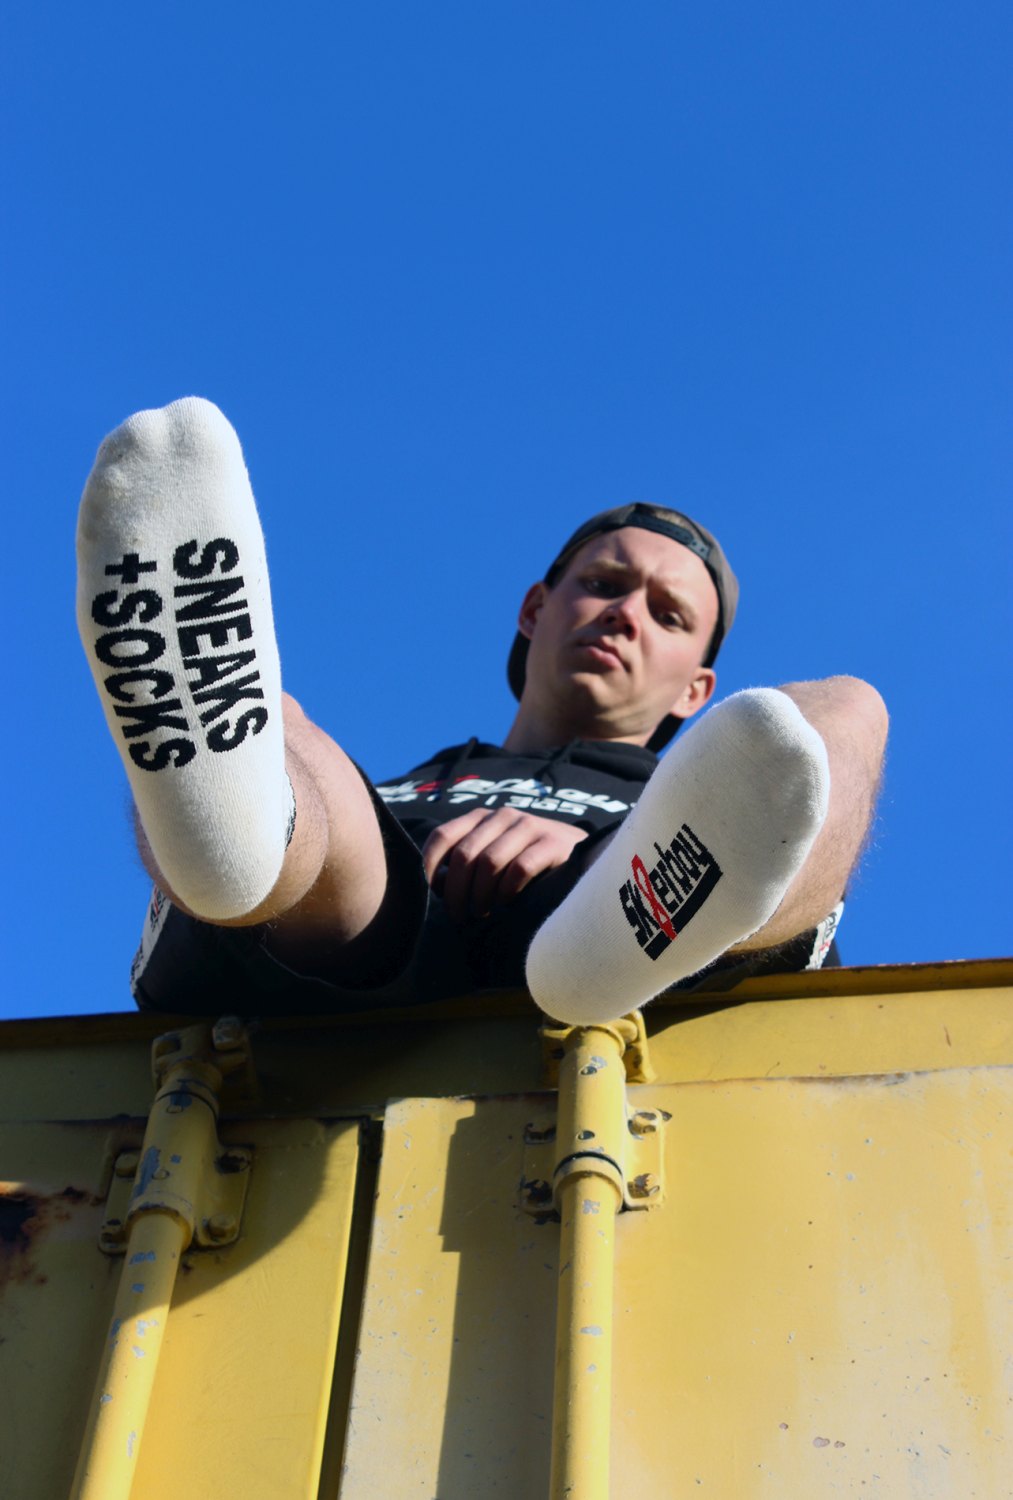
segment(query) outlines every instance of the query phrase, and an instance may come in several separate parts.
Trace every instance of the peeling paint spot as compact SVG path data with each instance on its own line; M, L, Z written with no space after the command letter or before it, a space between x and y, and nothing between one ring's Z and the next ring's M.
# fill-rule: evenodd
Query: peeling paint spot
M148 1261L154 1262L156 1259L156 1252L150 1251L148 1252L138 1252L131 1256L128 1263L131 1265Z
M158 1320L154 1319L138 1319L136 1325L136 1331L139 1337L143 1337L149 1329L158 1326Z
M137 1177L132 1196L136 1198L143 1195L147 1190L160 1166L160 1152L158 1146L150 1146L144 1154L137 1172Z
M122 1320L118 1318L113 1320L110 1328L109 1343L113 1344L117 1341L118 1334L122 1325Z
M132 1459L137 1437L136 1429L129 1434L127 1441L127 1456Z
M827 1438L818 1436L813 1439L813 1446L816 1448L824 1448L830 1445L830 1440Z
M840 1449L846 1446L845 1442L840 1440L836 1440L834 1444L835 1449Z
M783 1431L789 1430L789 1425L785 1422L781 1422L779 1425L779 1429Z
M582 1214L598 1214L600 1207L600 1203L593 1200L584 1199L582 1202Z
M597 1365L592 1363L587 1368L587 1373L597 1373Z
M111 1402L113 1398L110 1393L104 1393L99 1399L99 1405L103 1406Z
M135 1345L131 1346L132 1352L137 1358L141 1358L146 1357L146 1351Z
M173 1154L170 1158L171 1163L175 1164L179 1164L183 1158L178 1154Z
M587 1334L593 1336L602 1336L603 1330L599 1325L590 1325L582 1327L579 1331L583 1334Z
M145 1288L145 1283L141 1282L134 1282L131 1287L131 1291L135 1294L140 1294L144 1292Z

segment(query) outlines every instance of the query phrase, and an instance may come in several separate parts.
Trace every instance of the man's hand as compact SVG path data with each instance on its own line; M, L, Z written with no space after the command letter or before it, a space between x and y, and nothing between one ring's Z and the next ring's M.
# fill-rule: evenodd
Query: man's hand
M502 808L495 810L474 810L439 826L428 839L422 851L426 875L431 886L443 899L450 916L459 922L469 915L487 916L493 905L511 901L540 873L565 863L576 845L587 838L586 832L556 821L514 809Z

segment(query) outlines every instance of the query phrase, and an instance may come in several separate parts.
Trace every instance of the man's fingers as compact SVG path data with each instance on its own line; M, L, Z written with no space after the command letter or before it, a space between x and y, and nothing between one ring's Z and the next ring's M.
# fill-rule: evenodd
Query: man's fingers
M538 874L565 863L576 845L588 836L583 830L514 809L484 810L479 808L441 825L430 836L422 851L427 880L441 896L452 919L462 922L467 916L486 916L496 902L512 901Z
M422 849L422 855L427 882L432 885L435 874L452 849L481 823L488 821L491 815L485 809L477 809L453 819L437 827L430 835Z
M523 822L518 821L506 829L477 852L470 865L470 890L467 897L467 907L474 916L486 916L497 900L503 899L502 882L507 872L528 855L531 847L531 831Z
M456 920L462 920L468 915L486 915L491 907L497 880L505 864L524 847L528 837L523 824L518 817L500 810L464 833L449 852L441 893L450 915Z

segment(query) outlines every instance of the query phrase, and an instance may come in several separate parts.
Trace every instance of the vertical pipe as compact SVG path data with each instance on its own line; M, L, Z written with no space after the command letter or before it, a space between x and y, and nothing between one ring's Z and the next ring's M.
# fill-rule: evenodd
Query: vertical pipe
M165 1211L141 1214L133 1222L106 1344L72 1491L72 1500L126 1500L130 1493L180 1258L188 1243L191 1231L178 1217Z
M150 1112L127 1217L128 1241L110 1328L103 1353L76 1472L71 1500L129 1500L181 1255L191 1244L207 1182L213 1178L217 1148L218 1091L222 1081L221 1071L207 1060L207 1027L197 1026L155 1040L152 1056L161 1085Z
M576 1030L569 1036L560 1070L555 1197L561 1218L552 1453L550 1500L608 1500L609 1484L615 1218L623 1203L622 1136L626 1130L624 1040L617 1028L599 1027Z

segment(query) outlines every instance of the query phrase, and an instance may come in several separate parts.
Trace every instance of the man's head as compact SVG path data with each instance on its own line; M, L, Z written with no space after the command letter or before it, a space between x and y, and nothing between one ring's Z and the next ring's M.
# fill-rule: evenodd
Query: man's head
M662 507L634 503L598 514L575 532L552 562L542 582L527 592L508 666L510 685L526 710L567 723L579 737L628 738L661 749L680 725L708 701L714 686L713 660L734 619L739 587L716 538L689 517Z

